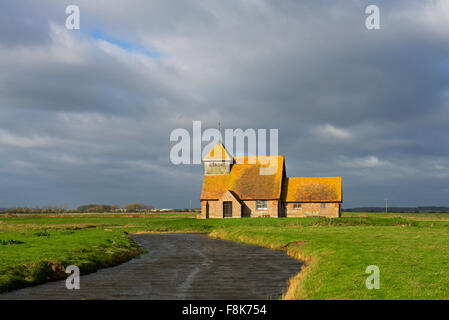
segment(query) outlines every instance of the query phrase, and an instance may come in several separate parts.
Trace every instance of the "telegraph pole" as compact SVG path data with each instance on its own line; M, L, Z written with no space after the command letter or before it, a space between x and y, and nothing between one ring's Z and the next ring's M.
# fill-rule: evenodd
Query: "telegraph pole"
M388 199L385 199L385 213L388 213Z

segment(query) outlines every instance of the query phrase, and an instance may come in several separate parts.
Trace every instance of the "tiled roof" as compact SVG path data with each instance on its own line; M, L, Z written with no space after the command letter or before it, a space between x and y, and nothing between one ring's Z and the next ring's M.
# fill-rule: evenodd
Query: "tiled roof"
M232 161L232 158L225 148L222 143L217 143L212 150L201 160L206 161Z
M286 202L342 202L342 182L341 177L294 177L292 178L288 178L284 186L283 194Z
M282 178L284 162L284 156L279 156L253 157L235 157L233 165L229 174L221 175L205 175L202 188L201 199L206 200L219 199L223 193L229 190L235 193L241 200L260 199L280 199L282 188ZM260 175L260 169L270 167L270 161L275 168L274 174L264 175Z

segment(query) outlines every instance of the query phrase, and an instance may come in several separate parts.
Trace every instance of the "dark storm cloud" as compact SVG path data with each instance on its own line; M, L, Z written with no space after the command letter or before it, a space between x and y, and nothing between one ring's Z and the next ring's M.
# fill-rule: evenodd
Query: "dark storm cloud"
M198 205L201 182L201 166L174 166L169 162L170 133L175 127L191 130L192 120L203 120L203 128L214 127L220 121L225 128L279 128L279 152L286 155L287 173L292 176L343 176L345 206L380 205L386 196L396 205L436 204L447 205L449 174L449 146L446 141L449 130L449 5L443 1L377 1L381 11L381 30L370 31L365 28L365 1L229 1L78 1L81 11L81 30L65 30L65 8L71 1L2 1L0 13L0 186L0 207L18 205L98 202L119 203L142 201L162 207L186 207L191 198Z

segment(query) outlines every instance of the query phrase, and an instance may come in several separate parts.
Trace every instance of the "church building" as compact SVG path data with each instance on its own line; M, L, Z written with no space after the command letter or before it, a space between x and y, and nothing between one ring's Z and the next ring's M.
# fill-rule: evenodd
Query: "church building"
M258 156L232 157L227 151L222 143L218 143L203 160L204 168L204 177L201 195L201 218L230 218L253 217L303 217L312 216L341 217L342 187L341 177L292 177L288 178L286 174L285 161L283 156ZM261 174L265 168L270 174ZM269 167L274 168L271 173Z

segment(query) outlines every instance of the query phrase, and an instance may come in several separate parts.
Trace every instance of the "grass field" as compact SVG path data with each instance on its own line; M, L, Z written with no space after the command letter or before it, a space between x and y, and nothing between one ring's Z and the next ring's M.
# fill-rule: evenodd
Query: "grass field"
M150 232L207 232L213 237L259 245L274 249L284 250L291 256L304 261L307 265L298 275L291 279L285 299L449 299L449 214L398 214L366 213L344 213L341 219L311 218L291 218L283 219L257 218L253 219L197 220L194 214L179 213L165 214L82 214L45 216L41 215L0 215L0 291L11 289L64 277L63 267L72 264L80 266L83 273L90 272L102 267L112 266L142 253L129 237L127 233ZM368 265L377 265L380 270L380 290L368 290L364 284L368 275L364 272Z

